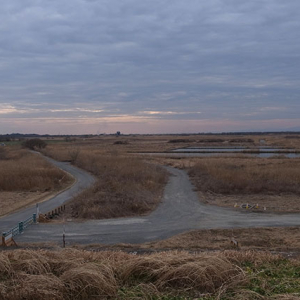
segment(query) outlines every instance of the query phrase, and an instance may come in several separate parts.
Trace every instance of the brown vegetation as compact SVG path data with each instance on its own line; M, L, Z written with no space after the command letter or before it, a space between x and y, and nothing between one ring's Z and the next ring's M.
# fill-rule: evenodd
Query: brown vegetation
M137 255L120 252L96 252L73 250L46 251L18 250L0 252L0 299L34 299L38 300L57 299L191 299L271 299L272 296L276 300L281 294L283 299L299 295L299 270L300 264L298 260L287 260L278 255L273 255L266 252L244 251L231 251L193 254L175 251L169 252L162 252L149 255Z
M201 160L193 167L189 170L189 174L197 184L197 188L204 192L211 191L215 193L230 194L244 194L271 193L275 194L282 193L292 193L300 195L300 160L296 159L292 160L286 159L254 159L230 160L221 158L219 159L209 159Z
M69 175L49 163L39 155L31 153L25 150L15 149L8 149L9 148L1 149L0 170L0 216L30 203L40 200L50 194L63 188L74 180Z
M258 204L261 211L265 206L268 210L284 212L296 212L300 211L300 203L299 199L300 193L300 159L272 158L265 159L259 158L224 158L220 157L218 158L206 158L195 160L188 170L191 180L198 190L199 198L204 202L209 204L233 207L236 202L238 206L244 203L248 203L253 205ZM184 166L188 165L181 162Z
M97 181L93 187L85 191L74 199L70 204L72 216L82 218L106 218L139 215L147 213L155 208L161 199L163 189L167 179L167 173L159 166L144 162L141 158L119 155L117 153L109 151L105 152L90 146L87 147L83 145L78 150L76 158L73 162L75 165L92 173L97 177ZM67 155L71 148L65 152L51 148L49 155L55 158L61 158Z
M0 191L46 191L57 188L62 182L67 179L66 173L47 162L39 155L31 153L25 150L6 150L7 154L5 159L0 160Z
M279 262L280 257L262 253L248 252L244 253L232 252L209 254L190 254L186 252L168 252L139 256L118 252L93 252L73 250L68 250L55 252L45 251L15 250L0 253L0 299L7 299L94 299L148 299L159 298L165 295L201 297L221 296L235 289L239 290L250 280L241 267L244 262L257 264Z
M172 139L167 142L169 143L190 143L195 142L195 140L185 139Z
M237 241L241 250L253 250L281 252L291 252L299 256L300 254L300 242L299 238L300 232L300 227L275 228L244 228L195 230L177 235L165 240L140 244L141 249L157 250L158 249L175 249L195 251L216 250L228 250L236 247L230 242L232 237ZM133 247L137 248L134 244Z

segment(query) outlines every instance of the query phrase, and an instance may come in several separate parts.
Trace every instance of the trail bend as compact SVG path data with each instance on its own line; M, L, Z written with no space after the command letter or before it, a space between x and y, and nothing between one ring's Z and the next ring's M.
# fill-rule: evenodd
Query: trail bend
M41 213L45 213L54 209L62 205L71 199L77 194L93 185L95 179L92 175L85 171L74 166L69 163L65 162L60 162L52 159L48 157L43 157L48 161L57 167L70 174L76 179L75 183L67 189L57 194L53 197L43 202L39 203L39 208ZM32 214L36 212L36 204L33 204L25 208L22 208L10 214L4 216L0 218L0 233L8 230L17 225L21 221L28 219Z
M101 243L105 244L128 243L141 243L168 238L176 234L195 229L239 228L256 227L289 226L296 226L300 225L300 214L281 214L281 215L269 213L248 213L204 204L199 201L198 196L185 171L169 167L165 167L171 175L165 188L162 201L155 211L146 216L99 220L91 220L83 222L77 222L71 221L64 224L43 224L33 225L27 228L24 234L16 237L16 242L55 242L60 243L62 239L62 235L64 228L66 233L66 242L69 244L82 243L80 244ZM91 185L92 179L90 174L87 180ZM87 173L82 171L83 176L87 176ZM70 166L66 165L59 167Z

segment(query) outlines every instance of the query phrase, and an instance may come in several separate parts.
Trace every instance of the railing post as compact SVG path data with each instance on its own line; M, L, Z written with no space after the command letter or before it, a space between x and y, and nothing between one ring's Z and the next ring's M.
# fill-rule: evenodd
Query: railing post
M37 222L37 216L34 212L33 217L33 223L36 224Z
M23 222L19 222L19 233L22 233L24 228L23 226Z

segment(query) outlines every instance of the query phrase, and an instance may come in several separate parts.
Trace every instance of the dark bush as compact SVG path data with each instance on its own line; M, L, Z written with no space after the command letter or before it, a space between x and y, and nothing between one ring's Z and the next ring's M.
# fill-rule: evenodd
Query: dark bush
M38 149L42 149L46 147L47 146L46 142L40 139L36 138L37 139L29 139L23 142L22 145L23 147L28 148L32 150Z
M118 141L114 142L114 144L125 145L129 144L128 141Z
M173 140L169 140L168 143L186 143L195 142L195 140L185 139L171 139Z

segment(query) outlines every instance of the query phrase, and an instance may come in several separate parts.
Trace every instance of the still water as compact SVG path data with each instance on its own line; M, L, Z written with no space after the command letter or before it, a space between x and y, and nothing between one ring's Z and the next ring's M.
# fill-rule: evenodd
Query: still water
M266 158L279 155L284 156L289 158L293 158L300 157L300 153L295 153L295 149L289 149L266 147L249 148L243 147L213 147L209 148L201 147L189 147L187 148L183 148L175 149L167 153L164 152L160 153L142 153L148 155L160 156L177 157L200 157L223 156L234 156L237 154L243 154L243 155L259 157ZM285 153L290 152L292 153Z
M173 157L201 157L224 156L228 157L229 156L235 156L239 153L228 153L212 152L208 153L208 152L201 153L197 152L193 153L183 153L185 152L179 153L167 153L161 152L163 153L141 153L139 154L146 155ZM245 153L240 153L246 156L256 157L267 158L274 156L279 156L277 155L284 156L290 158L295 158L300 157L300 153L282 153L284 154L276 153Z

